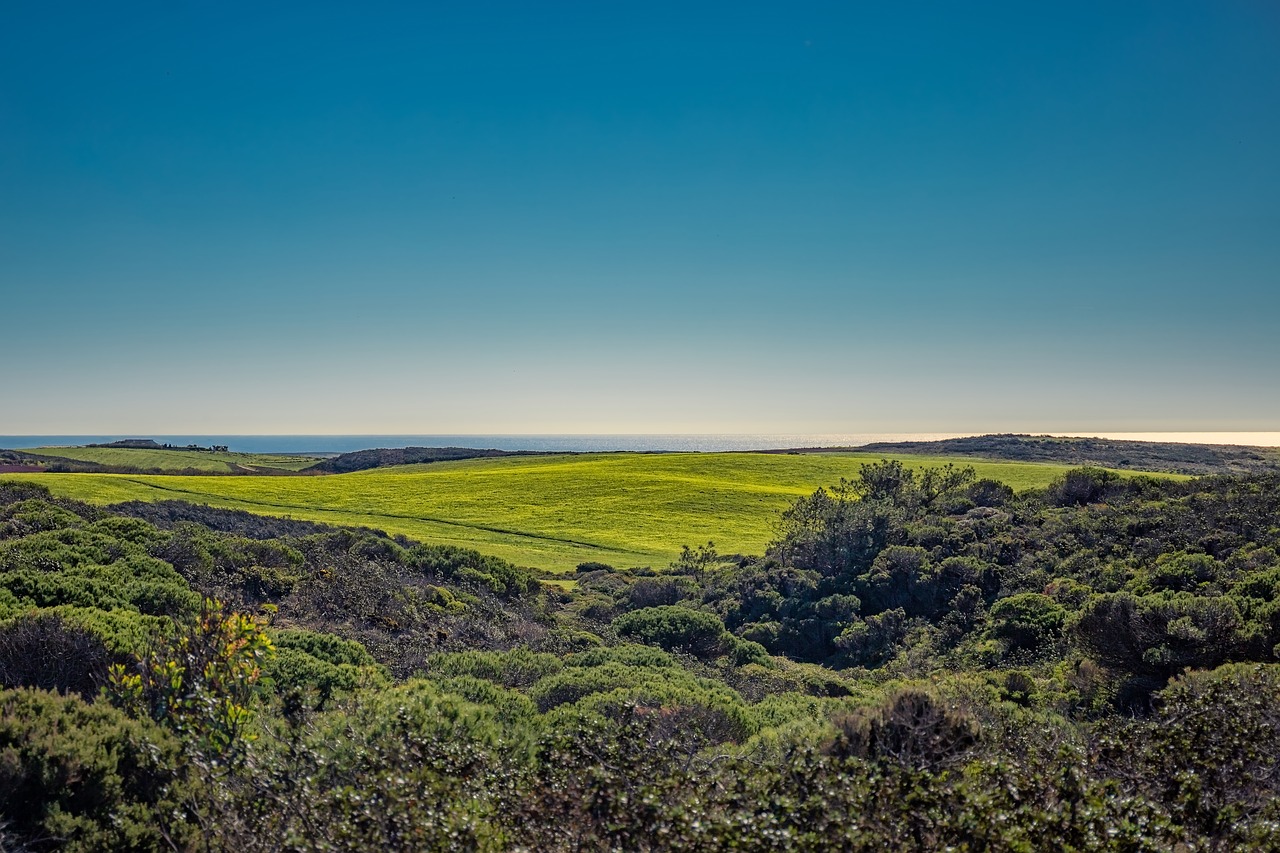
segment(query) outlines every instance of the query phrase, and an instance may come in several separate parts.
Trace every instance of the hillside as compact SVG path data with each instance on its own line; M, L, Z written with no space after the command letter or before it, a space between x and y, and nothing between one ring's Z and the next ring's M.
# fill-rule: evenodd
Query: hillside
M856 475L862 465L882 458L879 454L844 453L783 455L745 453L615 454L513 456L445 462L316 477L196 477L176 476L28 475L57 494L102 505L128 501L180 500L327 523L361 525L426 541L474 548L524 565L565 572L586 561L621 566L667 565L683 546L713 541L723 553L758 553L773 537L778 515L789 503L822 487ZM998 479L1020 490L1043 487L1067 470L1065 466L1034 463L973 461L978 476ZM904 464L917 471L956 462L953 458L901 455Z
M1119 440L1096 438L1070 438L1043 436L1000 434L926 442L891 442L870 444L856 449L860 452L895 454L948 455L997 460L1043 462L1070 465L1091 465L1126 470L1176 473L1190 475L1257 473L1280 470L1280 448L1250 447Z
M146 446L100 446L79 447L38 447L11 451L28 463L40 464L53 472L255 474L295 473L313 465L320 459L315 456L288 454L259 454Z

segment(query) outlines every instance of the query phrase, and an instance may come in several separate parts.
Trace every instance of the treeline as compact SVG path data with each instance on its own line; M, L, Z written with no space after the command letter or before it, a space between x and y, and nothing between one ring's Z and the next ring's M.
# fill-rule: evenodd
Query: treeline
M707 543L661 571L583 564L573 595L497 558L383 535L174 503L101 509L51 497L44 489L0 481L0 844L1 849L449 850L1029 850L1275 849L1280 838L1280 675L1275 646L1280 640L1280 477L1122 481L1101 470L1075 470L1043 492L1018 494L956 467L917 473L883 462L793 505L766 555L722 557Z
M348 473L382 467L481 458L512 456L547 455L537 451L511 451L449 447L440 448L418 447L361 450L338 455L303 469L309 473Z

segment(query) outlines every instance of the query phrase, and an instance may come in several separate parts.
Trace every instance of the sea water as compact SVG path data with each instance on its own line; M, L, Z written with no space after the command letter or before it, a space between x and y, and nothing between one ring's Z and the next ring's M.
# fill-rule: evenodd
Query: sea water
M252 453L341 453L373 448L440 447L557 452L694 452L739 451L827 447L856 447L879 442L928 441L971 436L981 433L837 433L815 434L793 433L740 434L569 434L519 435L512 434L326 435L50 435L0 436L0 448L22 448L46 446L75 446L144 437L179 447L194 444L199 446L226 445L232 451ZM1096 437L1131 440L1280 447L1280 432L1062 432L1052 435Z

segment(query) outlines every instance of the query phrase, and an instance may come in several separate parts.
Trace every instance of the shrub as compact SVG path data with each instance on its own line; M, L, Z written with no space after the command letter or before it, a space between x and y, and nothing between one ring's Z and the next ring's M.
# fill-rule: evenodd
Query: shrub
M1107 771L1155 802L1162 803L1181 822L1203 837L1220 839L1223 849L1275 849L1280 840L1280 743L1280 665L1230 664L1209 672L1193 672L1182 675L1156 696L1158 710L1151 721L1114 722L1105 728L1099 743L1100 762Z
M658 646L669 651L682 651L701 658L712 658L724 653L728 648L730 639L720 618L713 614L678 606L660 606L633 611L617 618L612 624L619 635L639 642Z
M1010 650L1036 652L1046 647L1060 636L1068 612L1052 598L1038 593L1020 593L998 601L991 607L990 616L992 633L1009 644Z
M619 688L629 687L655 678L655 671L613 662L609 662L599 666L569 668L543 678L529 689L529 696L537 705L539 711L544 713L561 705L574 703L589 695L610 692Z
M500 796L509 788L515 772L501 753L513 745L505 740L494 708L473 704L424 680L412 680L394 688L353 697L341 708L318 715L307 725L287 728L252 745L244 758L244 770L228 780L209 841L213 849L245 851L310 850L502 850L497 841Z
M335 665L349 664L355 666L373 665L374 659L360 642L346 639L330 634L294 629L282 629L271 632L272 639L277 649L294 649L302 651L313 657Z
M505 687L523 688L531 685L547 675L560 671L564 667L562 662L556 655L533 652L526 648L518 648L507 652L487 651L471 651L431 655L427 660L426 674L434 678L468 676L484 679Z
M890 761L908 769L935 771L963 760L978 742L980 728L972 716L947 704L932 692L911 688L894 693L878 706L838 716L833 720L840 734L831 749L834 753L881 761Z
M0 513L0 539L22 537L33 533L67 527L77 527L85 524L84 519L64 508L53 505L45 500L33 498L15 503L4 508Z
M132 667L115 664L108 673L108 689L114 703L139 717L147 716L192 739L201 749L222 753L236 746L251 718L250 704L264 665L275 650L265 631L265 620L223 611L221 603L209 600L199 616L169 636L158 636Z
M528 569L519 568L500 558L483 555L473 550L441 545L416 545L404 552L403 563L428 575L434 575L490 591L502 597L517 597L535 592L539 587L539 583Z
M181 822L172 819L178 807L179 748L175 740L149 721L129 719L116 709L103 704L87 704L77 696L63 696L36 690L0 691L0 821L24 849L50 849L55 843L59 850L170 850L170 842L184 846L195 841Z
M651 737L664 742L677 742L687 749L698 749L710 745L744 741L759 730L759 726L752 712L735 693L720 686L672 684L652 680L642 683L594 693L577 702L581 711L599 713L612 719L622 720L633 714L649 718Z
M1159 688L1169 678L1187 667L1211 668L1229 659L1240 651L1244 639L1239 633L1243 624L1237 604L1228 597L1200 597L1187 593L1165 593L1139 597L1126 593L1093 596L1073 622L1073 632L1086 651L1102 664L1147 680L1149 689Z
M977 507L1002 507L1012 501L1014 494L1013 489L1004 483L991 479L979 479L968 487L967 494L969 498Z
M649 646L630 644L624 644L619 646L595 648L575 654L564 660L567 667L595 667L614 662L629 666L659 669L680 669L681 665L671 654Z
M0 687L30 687L76 694L89 699L107 682L108 669L114 658L104 642L94 633L84 628L66 624L56 613L42 612L22 616L0 627Z
M323 709L338 693L353 690L360 682L363 668L345 663L338 664L314 656L299 648L278 648L261 669L265 678L284 699L286 711L291 714L307 703L316 710Z
M1148 573L1148 578L1151 588L1157 591L1189 592L1196 590L1199 585L1216 577L1219 573L1218 563L1211 557L1204 554L1193 554L1179 553L1172 555L1162 555Z
M1118 486L1119 475L1105 469L1092 467L1081 467L1067 472L1048 487L1048 499L1056 505L1064 507L1081 505L1098 502Z
M762 644L748 640L733 638L730 656L735 666L743 666L752 664L767 667L773 667L772 658Z
M627 590L625 596L625 608L631 610L667 605L673 605L694 597L697 592L696 582L687 577L666 575L658 577L637 579Z
M907 634L908 624L905 612L901 607L855 621L841 632L834 640L835 645L844 650L853 664L869 667L879 665L891 657Z

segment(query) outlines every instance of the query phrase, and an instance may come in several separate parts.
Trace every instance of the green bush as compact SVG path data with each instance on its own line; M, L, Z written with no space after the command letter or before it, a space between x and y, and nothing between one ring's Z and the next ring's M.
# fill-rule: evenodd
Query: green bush
M79 698L32 690L0 691L0 821L18 843L34 849L46 849L57 838L57 849L72 851L130 850L168 850L170 841L183 846L194 841L193 829L178 819L181 794L179 746L174 739L149 721L128 719L122 712L103 704L87 704Z
M0 688L29 687L77 694L89 700L107 683L108 668L115 658L100 637L90 630L66 622L53 611L37 611L0 624Z
M374 667L360 667L345 663L336 664L328 660L318 658L299 648L278 648L275 654L263 665L262 674L280 696L284 697L288 708L307 702L316 709L323 709L339 693L354 690L366 674L372 679L382 680L381 669Z
M507 727L516 722L531 720L538 712L533 700L517 690L502 687L490 681L469 676L458 676L433 681L442 692L460 697L476 705L491 708Z
M294 649L304 652L313 657L334 665L368 666L374 664L374 659L360 643L330 634L294 629L280 629L269 632L277 649Z
M507 652L487 651L474 651L434 654L427 659L426 673L433 678L444 677L470 676L490 681L501 686L517 688L527 687L545 676L560 671L564 665L560 659L552 654L532 652L526 648L518 648Z
M735 666L757 665L769 668L773 667L773 661L764 646L756 642L737 638L733 638L731 644L730 657Z
M406 552L403 559L404 563L428 575L434 575L491 591L500 596L511 597L526 595L537 590L540 585L529 570L517 567L501 558L483 555L473 550L441 545L415 545Z
M334 710L317 715L304 726L277 727L276 735L251 745L240 771L228 779L218 798L208 840L215 849L245 851L312 850L501 850L500 819L507 810L506 794L519 767L508 757L528 754L527 741L509 737L494 707L476 705L425 680L412 680L402 685L353 697Z
M78 527L86 524L84 519L68 510L49 503L45 500L36 498L17 502L0 508L0 540L20 537L39 532L65 528Z
M980 728L977 721L968 713L953 706L933 692L916 688L907 688L891 694L880 705L837 716L834 721L840 735L830 748L834 754L849 755L877 761L888 761L909 769L921 771L936 771L963 761L978 743Z
M131 665L113 664L108 673L108 696L117 705L137 717L148 717L171 728L207 754L229 754L241 746L253 717L252 705L262 688L259 683L264 665L268 665L276 652L265 630L266 620L224 610L220 602L206 601L198 616L175 627L174 631L156 634Z
M720 618L713 614L678 606L659 606L636 610L618 617L612 624L619 636L672 651L685 652L704 659L717 657L728 650L731 640Z
M1197 836L1219 839L1223 849L1276 849L1280 841L1280 733L1280 665L1232 664L1213 670L1184 674L1157 695L1158 712L1148 721L1113 721L1103 727L1099 748L1101 765L1122 783L1163 806Z
M1199 586L1221 575L1220 567L1213 558L1205 554L1178 553L1170 555L1160 555L1155 564L1146 574L1146 585L1151 591L1195 592Z
M990 629L992 634L1008 643L1010 650L1036 652L1046 648L1060 637L1068 612L1051 597L1036 593L1019 593L997 601L990 610Z
M751 710L737 694L721 685L700 684L694 685L669 683L651 679L605 691L594 692L576 703L583 712L595 712L614 719L622 719L633 713L652 718L652 737L668 741L677 741L696 748L729 742L741 743L759 731L759 724Z
M657 671L645 668L628 666L614 662L608 662L599 666L566 668L560 672L549 675L540 680L529 689L529 695L542 713L562 705L574 703L589 695L608 692L663 677Z
M596 667L612 662L634 667L643 667L655 669L681 669L681 664L671 654L650 646L631 644L624 644L616 646L595 648L568 656L563 663L570 667Z
M1229 597L1202 597L1187 593L1163 593L1140 597L1125 592L1093 596L1073 621L1072 630L1082 647L1100 663L1145 680L1148 690L1160 688L1168 678L1187 668L1212 668L1242 652L1247 637L1241 632L1245 626L1237 603Z

